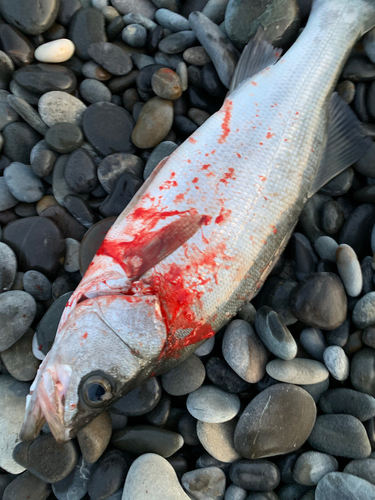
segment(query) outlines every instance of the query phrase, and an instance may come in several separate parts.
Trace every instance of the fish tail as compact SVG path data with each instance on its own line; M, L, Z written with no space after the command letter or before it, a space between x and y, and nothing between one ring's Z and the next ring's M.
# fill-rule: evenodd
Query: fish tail
M338 14L344 12L347 23L353 27L358 29L358 37L362 36L372 28L375 26L375 0L313 0L312 13L318 14L322 21L322 22L326 21L329 23L330 19L337 19Z

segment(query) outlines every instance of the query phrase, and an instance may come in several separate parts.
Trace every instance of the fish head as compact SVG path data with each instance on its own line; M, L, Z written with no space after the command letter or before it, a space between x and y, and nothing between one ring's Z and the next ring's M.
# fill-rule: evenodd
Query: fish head
M57 442L64 442L74 437L80 429L124 395L136 387L150 376L166 344L166 327L160 312L159 300L151 295L142 297L119 295L113 295L87 299L77 304L71 312L56 336L55 342L40 366L26 401L26 411L21 433L21 440L30 440L35 439L46 421Z

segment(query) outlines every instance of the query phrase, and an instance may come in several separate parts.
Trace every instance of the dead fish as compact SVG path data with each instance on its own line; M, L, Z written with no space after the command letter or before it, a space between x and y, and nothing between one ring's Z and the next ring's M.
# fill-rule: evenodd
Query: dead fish
M43 361L27 398L26 414L21 433L23 441L35 438L46 420L56 440L64 442L75 436L78 430L124 395L152 376L159 375L183 360L234 316L239 308L257 292L286 244L307 199L323 185L358 159L371 143L350 108L333 91L345 62L356 41L375 24L375 0L315 0L307 26L292 47L282 56L260 36L251 41L242 54L228 94L221 109L211 117L170 156L161 162L111 228L63 313L52 349Z

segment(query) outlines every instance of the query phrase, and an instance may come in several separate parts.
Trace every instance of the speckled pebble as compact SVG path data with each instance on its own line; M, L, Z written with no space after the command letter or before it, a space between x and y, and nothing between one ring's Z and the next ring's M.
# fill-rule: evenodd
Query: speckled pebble
M44 122L50 127L58 123L66 122L73 123L81 126L83 113L86 108L85 104L80 100L73 96L65 92L57 91L46 92L39 100L38 105L39 113Z

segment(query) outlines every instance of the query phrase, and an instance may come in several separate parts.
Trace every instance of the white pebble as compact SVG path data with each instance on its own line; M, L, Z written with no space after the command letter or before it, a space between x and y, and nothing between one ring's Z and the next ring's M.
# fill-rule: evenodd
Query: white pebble
M75 46L71 40L62 38L45 43L39 46L35 51L34 55L37 60L41 62L50 63L59 63L64 62L70 59L73 55L75 51Z
M92 6L97 9L100 10L101 10L109 5L109 1L107 0L92 0Z
M324 363L329 371L336 380L343 381L347 379L349 375L349 361L343 349L337 345L333 345L326 348L323 354Z
M336 251L336 258L337 266L340 277L342 280L347 293L351 297L357 297L361 293L363 284L362 270L355 251L347 244L341 244Z

